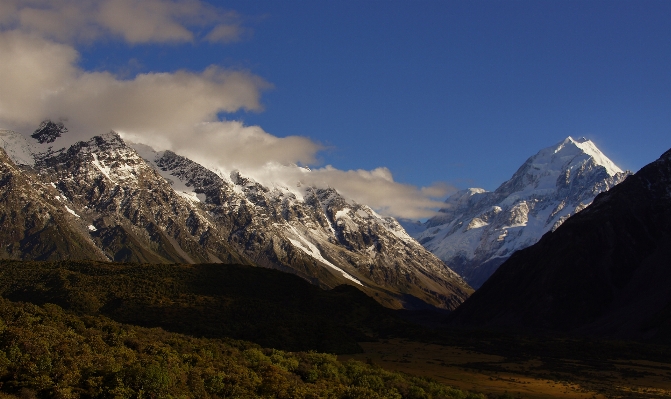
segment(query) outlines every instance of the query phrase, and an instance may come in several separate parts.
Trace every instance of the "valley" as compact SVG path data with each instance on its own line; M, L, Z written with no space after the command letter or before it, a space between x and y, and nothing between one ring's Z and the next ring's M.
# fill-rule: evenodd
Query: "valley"
M654 360L648 360L649 353L623 352L617 343L593 341L588 344L594 348L603 347L598 354L592 352L582 353L578 350L566 350L559 356L552 348L552 339L542 345L542 349L530 350L533 345L540 346L537 338L491 334L496 346L480 344L476 342L456 342L440 344L402 339L381 340L376 342L361 342L364 353L338 356L344 360L352 359L377 365L386 369L434 379L439 382L465 390L482 393L494 397L508 394L516 398L625 398L629 397L644 398L671 397L671 361L653 355ZM557 349L565 347L566 342L557 342ZM659 349L669 355L669 349L661 346Z
M409 398L422 397L476 399L486 399L483 395L470 393L443 385L431 380L389 371L357 361L339 362L335 355L313 352L288 352L259 346L254 343L230 339L211 339L168 332L160 328L146 328L116 322L100 315L80 315L49 303L40 306L28 303L16 303L0 297L0 399L69 397L73 398L224 398L228 397L293 399L332 398Z
M344 286L325 291L291 274L245 265L145 265L83 261L40 262L2 261L0 267L0 360L3 391L18 393L20 387L43 396L58 391L50 381L66 382L84 397L104 397L103 390L120 388L108 379L114 375L131 392L137 392L139 381L155 378L138 370L139 365L164 364L153 356L183 356L200 352L201 348L218 353L211 361L199 354L188 379L176 358L156 369L171 377L163 383L157 383L146 392L186 392L201 389L201 397L218 397L216 392L255 392L260 395L274 392L277 397L304 397L295 390L307 383L301 392L319 392L329 386L344 395L343 389L360 390L353 397L371 397L363 382L351 378L357 373L376 376L382 384L372 391L379 393L383 386L402 393L402 397L413 398L409 386L419 387L433 398L658 398L671 396L671 346L553 334L536 334L450 327L446 313L386 309L354 287ZM71 349L72 333L80 334L83 351L96 353L98 364L126 364L133 373L91 368L67 377L62 372L62 359L84 364L91 361ZM217 386L213 381L221 365L233 362L240 366ZM88 385L86 377L104 376L97 387ZM41 362L50 366L29 372L31 365ZM242 369L257 375L250 381L242 377ZM65 332L73 330L66 338L56 334L53 325ZM61 354L56 357L43 357L56 350ZM312 380L311 367L321 376ZM335 379L331 373L345 373Z
M422 1L0 0L0 399L671 399L671 73L671 1L426 0Z
M335 369L348 370L351 361L378 375L375 389L343 375L347 387L333 386L341 398L347 390L370 389L351 396L392 397L550 398L671 397L671 349L668 345L668 251L662 243L668 235L668 182L671 178L671 151L632 176L619 170L588 141L568 139L531 157L508 183L492 194L473 188L449 197L439 216L409 230L430 249L445 230L455 234L435 248L438 255L452 239L452 250L489 242L499 255L480 249L473 253L499 258L490 278L475 293L459 275L413 239L395 219L382 217L370 208L347 199L332 188L265 186L235 171L227 175L171 152L156 152L147 146L129 145L114 132L56 150L39 151L42 135L33 142L14 132L3 131L5 148L0 151L2 185L0 215L3 221L0 291L7 308L38 306L21 311L66 314L92 328L105 323L161 332L153 340L162 340L165 334L226 343L238 339L245 348L261 348L265 366L238 359L264 382L247 384L247 393L298 396L266 387L268 370L280 369L298 384L332 380L282 366L316 351ZM25 378L24 386L42 396L55 394L56 386L31 380L13 356L2 375L10 393L21 393L11 380ZM246 384L235 378L215 389L204 375L204 397L215 397ZM65 126L44 122L49 145L67 133ZM117 376L138 394L145 389L137 381L152 377L142 374ZM174 374L170 391L197 389ZM403 377L428 396L416 396L408 385L388 382ZM74 377L72 388L102 395ZM5 334L6 356L11 356L11 335ZM134 340L121 345L135 352ZM39 316L47 324L52 316Z

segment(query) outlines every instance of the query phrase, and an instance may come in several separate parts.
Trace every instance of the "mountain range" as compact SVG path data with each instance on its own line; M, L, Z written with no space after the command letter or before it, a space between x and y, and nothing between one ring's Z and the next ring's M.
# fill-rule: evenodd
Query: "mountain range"
M450 316L452 324L482 328L510 328L518 330L545 330L614 337L669 341L671 330L671 225L671 149L656 160L608 191L598 195L590 206L567 220L554 231L548 233L537 243L512 255L483 286Z
M154 263L230 263L256 265L290 272L324 288L345 284L356 286L386 306L396 308L435 307L452 310L465 300L473 290L457 274L408 235L394 218L380 216L369 207L345 198L333 188L303 187L298 190L278 185L264 186L240 171L225 172L204 166L170 151L157 152L144 145L125 142L118 134L112 132L67 146L68 129L61 123L45 121L29 136L8 130L0 131L0 216L3 227L0 237L0 257L7 259L38 260L91 260Z
M541 150L525 162L510 179L491 192L478 188L471 188L459 191L448 197L438 215L421 224L403 223L408 231L423 245L463 277L472 287L479 288L505 260L518 250L530 246L539 240L543 234L554 230L571 216L586 208L593 200L596 195L613 187L625 179L630 173L624 172L602 153L593 142L584 138L576 139L569 137L559 143Z

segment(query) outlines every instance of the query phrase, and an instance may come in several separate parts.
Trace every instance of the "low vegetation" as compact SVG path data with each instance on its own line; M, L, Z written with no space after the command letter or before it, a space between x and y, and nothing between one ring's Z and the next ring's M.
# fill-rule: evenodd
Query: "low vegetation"
M445 325L445 313L396 311L387 309L351 286L324 291L293 275L255 267L232 265L161 265L90 262L34 262L0 261L0 399L16 398L352 398L485 398L468 390L485 393L489 398L508 397L609 397L613 396L658 397L671 392L665 381L670 375L671 346L629 341L615 341L494 331L459 330Z
M375 339L379 336L409 328L410 324L404 322L391 310L385 308L354 287L343 285L327 292L294 275L257 267L215 264L185 265L122 264L89 261L69 262L36 262L0 261L0 295L11 300L38 304L53 303L82 315L104 315L118 322L147 327L160 327L166 330L199 337L240 339L254 342L262 346L292 351L314 351L334 353L350 353L362 351L357 342Z
M228 339L195 338L157 328L150 329L118 323L103 316L77 315L53 304L38 305L12 302L0 297L0 392L21 397L88 398L215 398L224 397L253 398L484 398L425 379L388 371L357 361L339 362L335 355L312 352L287 352L274 349L265 349L252 343Z
M345 287L324 291L295 276L267 269L232 265L148 265L95 262L34 262L0 261L0 397L107 398L221 398L477 398L482 396L451 388L429 379L413 377L357 361L340 362L334 353L361 351L357 341L373 339L384 331L402 328L408 324L355 288Z

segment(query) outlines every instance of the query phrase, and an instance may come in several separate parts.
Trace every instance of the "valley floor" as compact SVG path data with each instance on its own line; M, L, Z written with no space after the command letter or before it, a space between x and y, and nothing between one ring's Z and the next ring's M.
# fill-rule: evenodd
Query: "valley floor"
M530 355L510 357L466 347L425 343L399 339L392 339L375 342L361 342L365 353L339 356L341 360L352 359L370 362L387 369L424 377L430 377L441 383L474 392L481 392L491 397L509 394L516 398L651 398L671 397L671 360L663 362L627 358L596 361L588 357L574 356L563 358L547 358Z

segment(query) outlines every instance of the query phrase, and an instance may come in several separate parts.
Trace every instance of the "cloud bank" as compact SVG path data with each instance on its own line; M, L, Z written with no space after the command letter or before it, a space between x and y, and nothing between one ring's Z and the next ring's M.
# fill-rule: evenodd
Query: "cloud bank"
M109 0L99 1L61 0L0 0L0 26L4 29L17 29L62 42L89 42L106 36L119 37L131 44L175 42L192 42L198 38L197 31L206 31L207 41L228 43L240 40L247 30L243 28L240 16L234 12L222 10L197 0Z
M294 164L313 165L323 147L309 138L296 136L277 137L256 126L245 126L241 122L220 120L217 115L241 110L262 111L261 94L272 85L248 71L230 70L213 65L199 71L158 72L139 74L130 79L123 79L111 73L86 71L78 66L79 54L75 47L105 38L117 38L131 45L141 43L188 43L198 40L224 43L238 40L245 31L239 15L216 8L196 0L113 0L93 2L66 0L0 0L0 72L3 82L0 86L0 128L9 128L29 134L45 119L65 120L70 132L69 142L114 130L131 141L147 144L159 150L169 149L202 163L225 170L236 169L264 183L274 182L290 186L298 184L335 188L347 197L370 206L382 214L406 218L429 217L443 203L432 199L444 196L448 189L443 185L421 188L396 182L388 169L342 171L330 166L314 169L307 174L300 168L286 166Z
M270 186L279 184L290 188L294 186L334 187L343 195L359 203L368 205L382 215L391 216L407 219L420 219L432 216L436 213L433 209L445 207L445 203L435 200L456 190L444 183L437 183L428 187L419 188L413 185L396 182L388 168L382 167L371 170L340 170L329 165L312 170L273 163L267 163L254 170L253 178L265 185Z

